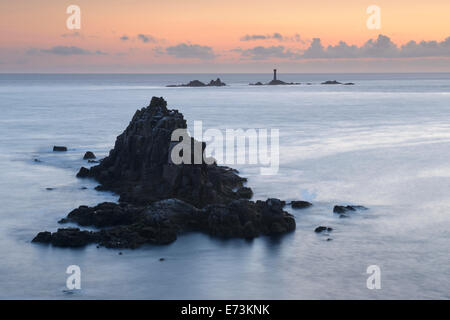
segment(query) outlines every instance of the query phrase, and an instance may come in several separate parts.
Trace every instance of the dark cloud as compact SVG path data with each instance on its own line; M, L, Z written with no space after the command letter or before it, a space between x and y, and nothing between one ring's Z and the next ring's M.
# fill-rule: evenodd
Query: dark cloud
M85 49L74 46L55 46L49 49L41 49L33 48L29 49L26 53L29 55L37 55L43 53L47 54L51 54L63 56L78 55L106 55L108 54L99 50L95 51L93 51L85 50Z
M153 36L149 35L142 34L138 34L137 37L140 40L145 43L156 43L157 41Z
M126 35L124 35L120 37L120 40L125 41L129 40L130 38Z
M218 56L214 52L212 48L208 46L203 46L195 44L180 43L179 45L167 47L164 51L165 54L171 55L177 58L195 58L205 60L209 60L213 59Z
M423 41L418 43L411 41L404 45L399 47L387 36L381 34L375 39L371 39L359 47L355 45L349 45L345 42L341 41L336 45L323 46L320 38L314 38L311 42L308 48L301 53L294 51L283 46L276 46L266 47L260 46L245 50L237 49L232 51L240 52L243 57L249 57L257 60L273 58L298 59L333 59L344 58L348 59L355 58L395 58L418 57L450 57L450 36L441 42L433 41Z
M240 41L248 41L269 40L275 40L283 42L303 42L303 41L298 33L293 36L285 36L277 32L276 32L272 34L264 34L266 35L260 34L254 34L250 35L248 34L240 38Z

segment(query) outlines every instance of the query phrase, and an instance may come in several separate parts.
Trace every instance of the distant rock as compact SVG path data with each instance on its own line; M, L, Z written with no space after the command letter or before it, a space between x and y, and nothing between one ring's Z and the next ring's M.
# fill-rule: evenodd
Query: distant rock
M222 86L226 86L226 84L220 80L220 78L215 79L217 80L212 80L207 84L203 83L202 81L196 80L190 81L190 82L186 84L172 85L168 85L165 87L201 87Z
M342 83L335 80L331 80L327 81L320 83L324 85L329 85L342 84Z
M264 83L257 81L259 82L254 83L250 83L249 85L254 86L262 86L263 84Z
M327 232L331 232L333 229L334 228L324 226L320 226L318 227L313 231L317 233Z
M53 149L54 152L65 152L67 151L67 147L63 146L54 146Z
M344 85L355 85L355 83L349 82L347 83L342 84Z
M312 204L312 203L305 201L291 201L291 207L295 209L302 209L307 208L313 205Z
M96 159L96 157L94 153L90 151L87 151L84 156L83 159L86 160L92 159Z

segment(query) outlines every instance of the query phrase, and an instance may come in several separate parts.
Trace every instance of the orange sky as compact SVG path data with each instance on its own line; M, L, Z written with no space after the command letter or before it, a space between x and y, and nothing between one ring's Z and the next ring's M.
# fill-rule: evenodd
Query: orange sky
M243 64L248 63L238 54L229 51L237 48L248 49L257 46L282 46L291 50L305 50L313 38L320 38L324 46L337 44L340 40L360 46L381 34L388 36L398 46L410 41L433 40L442 41L450 35L450 0L376 0L372 1L350 0L339 1L333 0L271 0L194 0L190 1L170 0L161 1L139 0L0 0L0 71L14 71L14 64L18 64L17 70L51 70L58 65L58 71L64 63L84 66L104 64L112 67L155 64L200 65L200 59L181 59L171 55L155 53L155 48L160 50L182 43L211 47L217 56L206 64ZM33 57L25 53L31 49L46 50L56 46L74 46L90 52L101 51L106 55L66 56L55 56L51 59L44 54ZM81 28L77 37L62 37L75 32L66 29L66 7L76 3L81 9ZM304 42L270 40L260 41L240 41L241 37L247 34L269 35L275 32L291 38L298 33ZM381 8L381 30L369 30L366 26L367 15L366 8L373 3ZM144 43L136 38L139 33L155 37L156 43ZM123 41L118 38L126 34L131 40Z

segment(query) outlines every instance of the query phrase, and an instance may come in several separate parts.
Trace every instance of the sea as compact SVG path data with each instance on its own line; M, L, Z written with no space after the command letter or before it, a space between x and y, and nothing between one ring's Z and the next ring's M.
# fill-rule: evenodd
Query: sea
M269 82L272 74L0 74L0 299L450 299L450 73L358 74L279 74L279 79L301 85L271 86L248 86L255 81ZM295 216L297 227L295 232L275 237L263 236L252 240L215 238L201 233L181 234L176 242L164 246L149 245L136 249L109 249L92 245L76 249L55 247L30 242L39 231L55 231L61 226L56 222L78 206L118 200L117 194L95 190L96 181L75 178L80 167L93 165L82 159L85 151L92 151L100 158L105 157L114 145L115 139L126 127L137 109L147 106L153 96L164 97L171 108L182 112L190 127L199 120L205 129L279 129L279 169L275 175L261 175L259 164L231 164L247 179L257 201L276 197L286 201L307 200L314 206L300 210L286 206L286 210ZM195 79L207 82L218 77L226 83L225 87L169 88L165 85L185 83ZM335 205L362 205L369 209L356 211L344 219L332 212ZM72 265L79 266L81 289L71 289L67 283ZM320 85L325 80L352 82L356 85ZM327 234L316 234L313 229L322 225L334 228ZM67 146L68 152L52 152L53 145Z

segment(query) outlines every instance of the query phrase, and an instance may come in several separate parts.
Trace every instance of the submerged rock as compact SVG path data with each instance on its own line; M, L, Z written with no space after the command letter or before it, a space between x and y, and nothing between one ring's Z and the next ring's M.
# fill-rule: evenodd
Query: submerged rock
M324 85L329 85L342 84L342 83L335 80L330 80L320 83Z
M68 150L67 147L63 146L54 146L53 149L54 152L66 152Z
M331 232L333 229L334 228L324 226L320 226L318 227L313 231L317 233L327 232Z
M313 205L312 204L312 203L305 201L291 201L291 207L295 209L302 209L307 208Z
M351 205L343 206L337 205L333 207L333 212L339 214L343 214L356 211L357 210L367 210L367 208L363 206L356 205Z

